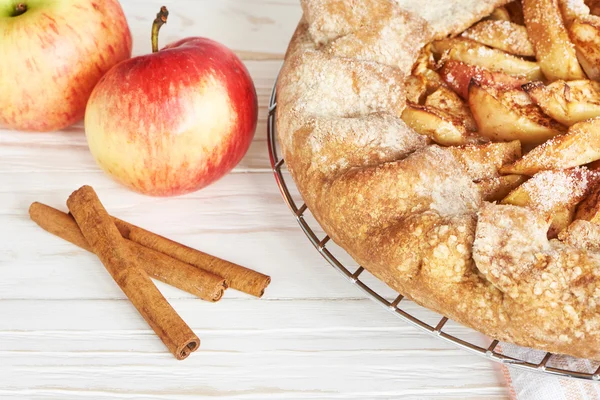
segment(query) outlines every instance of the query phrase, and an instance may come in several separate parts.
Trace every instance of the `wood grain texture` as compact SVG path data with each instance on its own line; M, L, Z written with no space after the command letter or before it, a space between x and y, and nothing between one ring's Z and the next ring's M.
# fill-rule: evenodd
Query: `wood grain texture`
M170 199L143 197L118 185L100 171L88 151L81 122L61 133L35 134L0 130L0 307L0 395L1 399L177 399L504 399L508 395L495 365L413 329L376 305L329 267L307 241L281 199L269 167L266 140L266 106L284 51L301 13L298 0L172 0L170 21L161 32L161 46L184 36L200 35L219 40L236 51L244 60L255 81L261 107L257 135L247 155L233 173L198 193ZM83 184L93 185L111 214L183 243L270 275L273 281L261 300L230 290L221 302L211 305L157 281L158 287L204 342L201 349L181 364L172 359L94 256L39 229L26 215L29 203L38 200L65 211L67 195ZM150 51L150 23L162 1L121 0L134 36L134 55ZM479 335L453 325L449 331L477 340ZM393 296L381 283L369 278L369 283ZM355 265L346 255L342 261Z

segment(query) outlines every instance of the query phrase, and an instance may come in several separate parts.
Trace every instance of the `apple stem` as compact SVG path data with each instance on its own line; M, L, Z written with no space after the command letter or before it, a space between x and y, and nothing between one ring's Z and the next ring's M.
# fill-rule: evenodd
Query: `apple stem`
M18 16L24 14L27 10L27 5L23 3L18 3L15 7L13 14L13 16Z
M158 52L158 39L159 31L162 26L167 23L167 19L169 14L169 12L165 6L162 6L159 13L157 14L156 18L153 22L152 29L152 37L151 35L152 43L152 49L153 53Z

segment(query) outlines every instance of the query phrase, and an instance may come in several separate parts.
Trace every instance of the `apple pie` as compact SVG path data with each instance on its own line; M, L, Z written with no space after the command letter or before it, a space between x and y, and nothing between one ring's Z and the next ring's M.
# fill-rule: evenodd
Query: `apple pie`
M600 31L600 10L595 1L571 0L430 0L302 0L303 17L289 46L277 86L277 128L283 156L308 208L330 237L364 267L407 298L496 339L552 352L600 360L600 105Z

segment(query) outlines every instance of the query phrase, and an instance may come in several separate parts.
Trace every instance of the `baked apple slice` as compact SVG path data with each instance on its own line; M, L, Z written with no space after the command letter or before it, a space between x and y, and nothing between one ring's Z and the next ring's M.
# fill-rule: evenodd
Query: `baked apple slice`
M535 148L513 164L502 167L501 173L532 175L543 170L553 170L566 169L584 165L596 160L600 160L600 117L573 125L569 130L567 134L556 136L542 145Z
M431 107L418 105L419 104L408 103L401 117L404 122L418 133L429 137L436 143L446 146L453 146L476 142L477 138L465 128L462 119L442 110Z
M427 90L427 95L433 92L443 85L443 81L440 76L436 71L436 65L435 60L431 51L431 45L427 45L422 48L412 69L412 75L419 77L425 82Z
M472 80L469 89L468 103L478 127L479 134L492 140L506 141L519 140L524 144L540 144L564 132L565 128L544 114L538 106L534 104L525 92L517 90L504 91L491 87L485 87Z
M522 156L521 143L517 140L510 142L503 142L451 147L449 150L463 166L471 180L476 181L498 177L501 167L517 160Z
M582 121L600 116L600 83L588 80L571 81L567 82L560 80L552 83L547 86L540 82L531 82L522 87L528 93L530 97L546 114L562 124L567 126L571 126Z
M507 53L503 51L491 48L469 39L463 38L451 38L436 41L432 45L432 51L435 56L463 62L468 64L475 65L494 71L503 72L510 75L524 76L530 81L543 79L540 67L536 62L527 61Z
M512 191L500 203L505 204L510 204L534 209L552 221L548 234L548 238L554 238L571 223L578 203L588 196L592 189L596 186L600 179L600 174L594 171L589 171L584 167L558 171L542 171Z
M526 56L530 57L535 56L533 45L530 41L525 27L509 21L485 20L475 25L463 33L462 36L493 48L498 49L517 56Z
M445 87L441 87L433 93L428 96L425 101L425 106L432 107L444 111L461 120L464 127L469 131L474 132L477 130L477 126L475 122L468 106L455 92Z
M489 20L500 21L509 21L511 20L511 16L509 12L506 7L502 6L497 8L492 12L488 18Z
M576 19L586 17L590 15L590 10L583 0L558 0L558 4L565 24L568 28Z
M585 79L585 75L579 64L573 44L570 40L561 15L557 0L523 0L523 10L526 28L530 39L536 51L536 57L543 73L549 80L553 81L558 79L569 80ZM530 80L541 80L537 78Z
M575 216L575 220L583 220L595 223L596 224L600 224L600 186L594 188L590 195L581 202L577 208Z
M405 83L406 96L407 100L413 103L418 104L423 104L426 98L427 94L427 84L425 80L422 76L411 75L406 78Z
M467 64L459 61L451 60L447 60L442 66L439 72L442 79L450 88L466 100L468 97L469 85L472 79L483 85L496 87L503 90L514 89L519 89L528 82L527 78L523 77L509 75L501 72L496 72L474 65Z
M570 37L575 47L578 60L589 78L597 81L600 80L600 17L592 15L584 18L576 19L569 28Z
M491 202L502 200L512 191L526 181L528 177L521 175L503 175L503 176L487 178L475 183L479 189L483 200Z

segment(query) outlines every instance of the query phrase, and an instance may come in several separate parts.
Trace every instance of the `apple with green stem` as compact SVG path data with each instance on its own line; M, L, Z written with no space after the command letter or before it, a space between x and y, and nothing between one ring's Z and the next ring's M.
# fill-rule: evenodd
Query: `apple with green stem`
M98 83L89 100L85 117L85 130L91 152L101 168L116 180L135 190L148 195L163 196L177 195L198 190L225 175L242 159L249 147L256 129L258 104L253 81L241 60L228 48L210 39L195 37L183 39L158 50L158 31L167 20L168 12L164 6L154 21L152 31L152 53L127 60L112 68Z
M128 25L118 0L0 0L0 126L19 130L42 131L51 131L64 128L83 118L89 96L102 75L115 65L131 56L132 40Z

